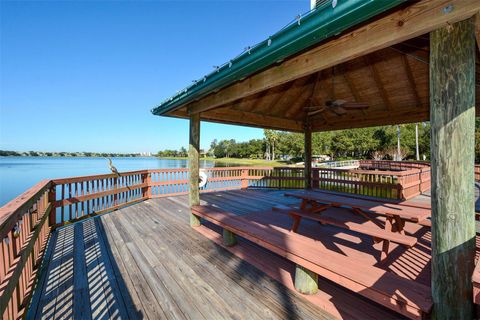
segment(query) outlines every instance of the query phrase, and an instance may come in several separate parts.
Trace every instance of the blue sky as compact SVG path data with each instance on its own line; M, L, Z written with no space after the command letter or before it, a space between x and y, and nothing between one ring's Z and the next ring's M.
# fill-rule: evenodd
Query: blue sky
M161 101L212 70L212 66L220 64L235 56L246 47L264 39L281 28L298 14L309 10L309 0L279 1L88 1L81 2L69 1L0 1L0 149L10 150L138 152L181 147L188 145L188 121L150 115L150 109ZM207 123L202 123L201 146L205 149L214 138L244 140L262 137L264 131L257 129Z

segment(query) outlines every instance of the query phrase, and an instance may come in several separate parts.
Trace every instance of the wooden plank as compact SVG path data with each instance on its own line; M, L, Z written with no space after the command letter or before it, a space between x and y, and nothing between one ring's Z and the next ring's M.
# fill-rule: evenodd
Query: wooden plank
M82 225L84 238L83 238L85 250L87 279L91 310L90 310L92 318L96 319L103 318L107 318L110 316L107 302L106 293L103 286L104 278L104 267L101 260L99 250L98 237L93 219L89 219L81 223Z
M172 206L169 202L177 198L170 198L163 202L164 213L159 216L158 206L150 205L150 211L142 211L152 216L153 222L147 225L156 225L170 233L170 237L160 237L168 242L172 250L184 252L184 254L176 254L186 259L196 257L191 263L195 266L197 258L214 268L214 277L220 277L227 276L226 280L221 281L219 286L214 287L219 294L231 305L246 318L271 319L285 318L295 314L299 318L317 318L323 314L317 308L315 313L307 312L308 305L303 304L301 300L289 298L292 303L281 303L291 294L281 289L261 272L254 270L245 263L224 254L224 250L220 252L217 247L210 245L207 250L206 243L203 239L182 236L186 233L181 229L184 225L181 219L177 218L179 214L171 214L182 209L189 212L189 208L185 207L185 202L179 201ZM238 292L238 296L241 302L229 301L233 291ZM249 305L253 310L252 316L248 317L246 311ZM189 247L193 247L198 254L192 255ZM204 275L203 266L198 266L200 274ZM179 247L179 243L187 243ZM212 279L208 278L209 284Z
M134 296L132 296L132 301L137 301L135 304L136 308L141 307L141 315L145 316L149 319L155 319L166 318L166 316L155 297L146 280L130 253L126 245L130 240L124 240L128 235L120 232L112 221L111 215L106 215L101 218L105 223L105 229L109 239L111 239L112 251L115 252L114 247L118 254L115 259L124 278L128 289L128 293L138 295L138 302Z
M286 60L278 65L267 69L195 102L188 104L189 113L199 113L282 84L290 81L333 66L360 56L376 51L429 32L436 29L472 16L478 12L479 6L476 1L452 0L425 0L416 2L385 15L381 18L353 29L349 32L324 43L304 53ZM443 9L450 5L454 10L446 14Z
M420 314L418 309L428 312L431 306L427 288L371 266L361 266L353 270L349 267L351 260L331 251L321 249L315 245L315 241L297 234L290 234L288 245L285 244L285 237L270 230L266 226L261 228L239 217L204 206L196 206L194 211L204 218L230 230L235 233L267 248L306 268L323 276L329 275L329 279L336 281L349 288L403 314L416 317ZM399 297L392 297L389 293L393 284L396 293L400 294L401 307L394 302ZM377 296L378 294L388 296L390 300ZM300 242L297 249L296 238ZM354 285L349 281L355 281ZM286 252L285 245L288 248ZM332 272L337 275L333 276Z
M242 123L269 128L279 129L281 128L295 132L302 131L303 125L301 121L297 121L289 119L285 119L284 117L277 117L265 114L262 114L253 112L239 111L227 108L221 108L202 113L202 120L216 120L223 122L224 120L239 121L241 120Z
M54 318L56 296L58 293L58 287L60 282L59 271L61 268L62 257L65 239L65 233L60 230L57 230L56 241L52 243L53 249L52 258L48 266L45 285L41 288L42 294L38 304L38 309L35 318L40 318L44 319L49 318Z
M376 64L377 62L374 57L371 56L375 54L373 53L372 53L372 54L364 56L365 64L369 67L372 77L380 95L383 101L384 105L387 110L391 110L392 109L392 105L388 94L386 91L380 76L380 73Z
M151 229L144 223L139 224L137 219L132 220L133 216L125 216L126 219L130 225L136 228L137 232L144 232L150 235L143 238L143 244L146 254L156 257L165 257L162 259L148 259L160 279L165 282L171 284L167 286L173 297L176 301L182 301L180 307L185 313L188 318L196 318L203 317L207 319L215 319L223 317L234 318L239 317L239 313L233 313L223 300L203 278L203 273L197 274L184 260L184 256L180 254L180 249L178 243L190 243L192 238L183 236L186 233L181 231L175 232L183 240L179 241L173 241L172 234L173 228L161 219L155 219ZM150 216L143 210L137 213L148 221Z
M472 183L474 179L474 158L475 146L474 142L475 120L475 43L474 20L473 18L430 32L430 86L432 173L431 183L432 219L432 293L435 304L434 316L445 318L474 318L474 312L472 300L473 289L470 276L474 269L475 247L474 189Z
M417 239L413 237L404 235L397 233L393 232L389 232L379 228L378 226L369 224L360 224L349 221L344 221L337 219L307 212L305 212L298 210L293 210L291 209L286 212L292 215L296 215L305 218L321 222L321 223L336 226L345 229L354 231L366 235L378 238L385 240L388 240L411 247L417 243ZM326 210L330 211L335 211L335 208Z
M178 305L176 301L172 299L171 295L165 285L165 284L159 281L158 277L147 261L142 252L135 241L126 241L125 244L130 254L142 275L147 282L158 303L161 307L167 318L186 319L186 317ZM117 218L112 220L118 231L125 236L129 232L125 229L125 225ZM134 237L132 235L127 237Z
M172 276L162 263L179 263L178 256L169 262L169 257L163 252L154 249L161 244L152 243L148 241L151 237L148 228L137 223L140 213L133 208L135 215L122 215L118 221L124 230L130 234L139 234L142 236L135 240L135 243L141 253L140 258L144 260L141 264L149 267L152 273L155 277L155 282L159 284L151 283L154 285L164 286L167 293L166 297L170 297L171 303L175 303L173 309L178 307L180 311L186 318L199 319L207 317L201 313L197 306L194 305L194 301L191 297L191 285L187 285L178 278L180 276L184 278L186 274ZM177 271L182 266L178 265L176 268Z
M41 317L38 313L42 307L40 301L47 285L48 276L49 272L51 259L55 252L56 245L58 241L58 232L53 232L50 237L47 244L44 258L38 271L39 277L35 287L31 302L28 308L26 319L37 319Z
M87 279L88 279L86 267L86 263L83 228L81 222L67 228L74 228L74 236L73 261L74 274L73 285L74 289L73 318L79 318L81 317L87 320L92 318Z
M301 199L330 204L335 203L352 208L357 208L381 215L397 215L404 219L415 222L422 221L431 216L430 210L425 209L408 207L390 203L387 204L369 200L344 196L314 191L309 193L285 193L285 196L289 196Z
M60 279L56 288L56 293L54 303L55 308L53 317L61 319L64 318L73 318L73 308L74 280L73 248L74 240L74 228L70 226L60 230L63 234L64 239L62 252L60 266L56 271L56 276Z
M108 311L111 317L118 317L124 319L128 318L127 308L125 304L124 297L121 292L117 278L112 265L115 262L110 260L109 250L105 242L103 228L100 227L100 220L97 218L92 220L94 221L96 233L98 236L98 242L99 248L97 257L101 262L104 271L103 282L103 286L105 293Z

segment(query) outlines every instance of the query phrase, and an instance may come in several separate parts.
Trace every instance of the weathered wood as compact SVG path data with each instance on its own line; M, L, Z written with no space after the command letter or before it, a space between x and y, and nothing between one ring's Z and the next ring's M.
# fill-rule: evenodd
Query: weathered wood
M473 189L475 106L475 39L473 18L430 32L430 84L432 180L432 292L434 303L434 316L439 319L473 319L473 313L471 276L474 268L475 246L474 193Z
M189 168L190 172L189 179L189 202L190 206L200 205L199 190L199 161L200 139L200 114L194 114L190 116L189 146ZM190 215L190 225L193 227L199 226L201 223L200 219L192 213Z
M307 189L311 189L312 187L312 134L311 127L308 121L307 122L305 126L304 139L304 160L305 168L304 172L305 178L305 188Z
M343 255L320 246L317 241L275 226L255 223L248 219L210 206L198 206L194 208L196 213L210 222L223 228L227 228L238 235L290 260L319 275L325 277L380 303L409 317L417 318L424 312L429 312L432 304L430 299L429 288L373 266L363 264L359 261L355 262L356 268L351 268L352 260ZM392 292L402 292L401 296L392 295Z
M297 264L295 271L295 287L300 293L309 295L314 294L318 292L318 275L315 273Z
M228 246L232 246L236 244L237 242L235 234L230 231L226 229L223 229L223 241L224 245Z
M439 0L427 0L413 3L401 10L396 10L380 18L358 27L343 35L332 39L315 48L256 74L240 82L234 84L197 101L190 103L188 107L190 113L199 113L259 92L344 62L363 55L385 48L444 26L448 23L453 23L472 16L478 11L478 3L474 1L455 0L451 1ZM450 5L454 9L446 14L444 8Z

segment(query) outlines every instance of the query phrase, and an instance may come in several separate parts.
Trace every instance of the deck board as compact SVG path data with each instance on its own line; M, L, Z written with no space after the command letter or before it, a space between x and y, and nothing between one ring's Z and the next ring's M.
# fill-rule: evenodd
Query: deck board
M190 228L186 195L146 201L117 211L60 228L55 232L49 243L52 252L35 292L28 314L29 319L87 318L98 319L188 319L329 319L336 317L351 319L398 319L400 316L325 279L320 279L320 293L307 297L294 292L292 283L293 263L241 238L237 247L222 248L219 229L209 224L196 229ZM249 214L253 211L265 211L276 205L294 205L298 200L283 196L285 191L276 190L268 191L248 190L206 193L201 195L201 203L214 205L241 215ZM359 252L371 244L364 243L350 234L341 234L334 228L325 233L335 239L325 245L369 261L375 260ZM407 254L395 268L413 270L416 275L428 265L429 254L427 248L415 247L415 251ZM305 224L300 230L313 234L318 233L318 224ZM290 224L288 217L275 217L279 226ZM259 221L272 217L255 216Z

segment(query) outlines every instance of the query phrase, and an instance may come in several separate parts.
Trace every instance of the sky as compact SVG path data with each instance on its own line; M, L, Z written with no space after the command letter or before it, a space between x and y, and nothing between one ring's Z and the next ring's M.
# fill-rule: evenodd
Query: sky
M150 109L202 76L212 71L214 65L219 65L233 58L245 48L265 39L291 21L298 14L309 10L309 0L217 1L0 1L0 150L33 151L151 152L188 146L188 120L152 116ZM263 130L251 128L202 122L201 131L201 148L207 149L213 139L234 139L241 141L263 137Z

